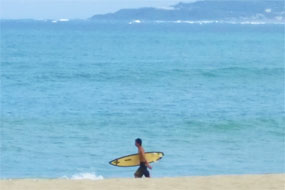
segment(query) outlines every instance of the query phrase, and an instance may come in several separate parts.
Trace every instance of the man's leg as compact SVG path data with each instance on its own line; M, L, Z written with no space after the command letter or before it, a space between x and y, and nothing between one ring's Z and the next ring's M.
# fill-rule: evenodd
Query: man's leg
M150 178L150 174L148 170L146 170L145 177Z
M150 174L148 170L147 171L147 167L144 167L143 170L143 175L148 178L150 177Z
M140 166L135 173L134 176L136 178L141 178L143 175L142 169Z

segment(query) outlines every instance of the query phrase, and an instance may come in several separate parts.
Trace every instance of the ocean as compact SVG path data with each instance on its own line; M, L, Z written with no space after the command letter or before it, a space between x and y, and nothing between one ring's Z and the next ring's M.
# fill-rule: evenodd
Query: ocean
M139 137L143 140L143 145L146 151L162 151L165 155L160 161L152 164L151 177L196 176L231 174L285 173L284 150L284 128L285 124L284 105L284 24L230 23L185 23L155 22L151 23L97 22L78 20L53 23L49 21L21 20L1 20L1 137L0 178L70 178L74 179L89 178L94 179L128 177L133 177L136 167L123 168L111 166L108 162L115 158L138 152L133 141Z

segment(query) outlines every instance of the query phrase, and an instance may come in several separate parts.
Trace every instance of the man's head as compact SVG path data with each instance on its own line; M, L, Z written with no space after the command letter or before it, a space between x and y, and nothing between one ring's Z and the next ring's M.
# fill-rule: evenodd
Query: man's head
M135 144L137 147L142 145L142 140L139 138L138 137L135 141Z

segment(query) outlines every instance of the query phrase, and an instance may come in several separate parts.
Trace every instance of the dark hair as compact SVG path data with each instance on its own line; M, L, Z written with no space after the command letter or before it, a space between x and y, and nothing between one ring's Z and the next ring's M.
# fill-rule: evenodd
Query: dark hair
M142 140L139 138L138 138L134 141L141 146L142 144Z

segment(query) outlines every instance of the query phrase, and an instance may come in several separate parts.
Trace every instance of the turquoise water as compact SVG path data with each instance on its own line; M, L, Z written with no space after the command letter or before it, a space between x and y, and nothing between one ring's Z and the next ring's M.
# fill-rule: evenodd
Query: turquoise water
M142 138L146 151L163 151L166 157L154 164L151 173L153 177L225 174L276 173L285 172L284 159L284 25L261 25L215 24L140 23L130 25L126 23L97 23L85 21L76 21L57 23L38 21L1 21L1 153L0 178L56 178L87 174L106 177L132 177L136 168L119 168L107 164L111 159L136 152L133 140L138 137Z

